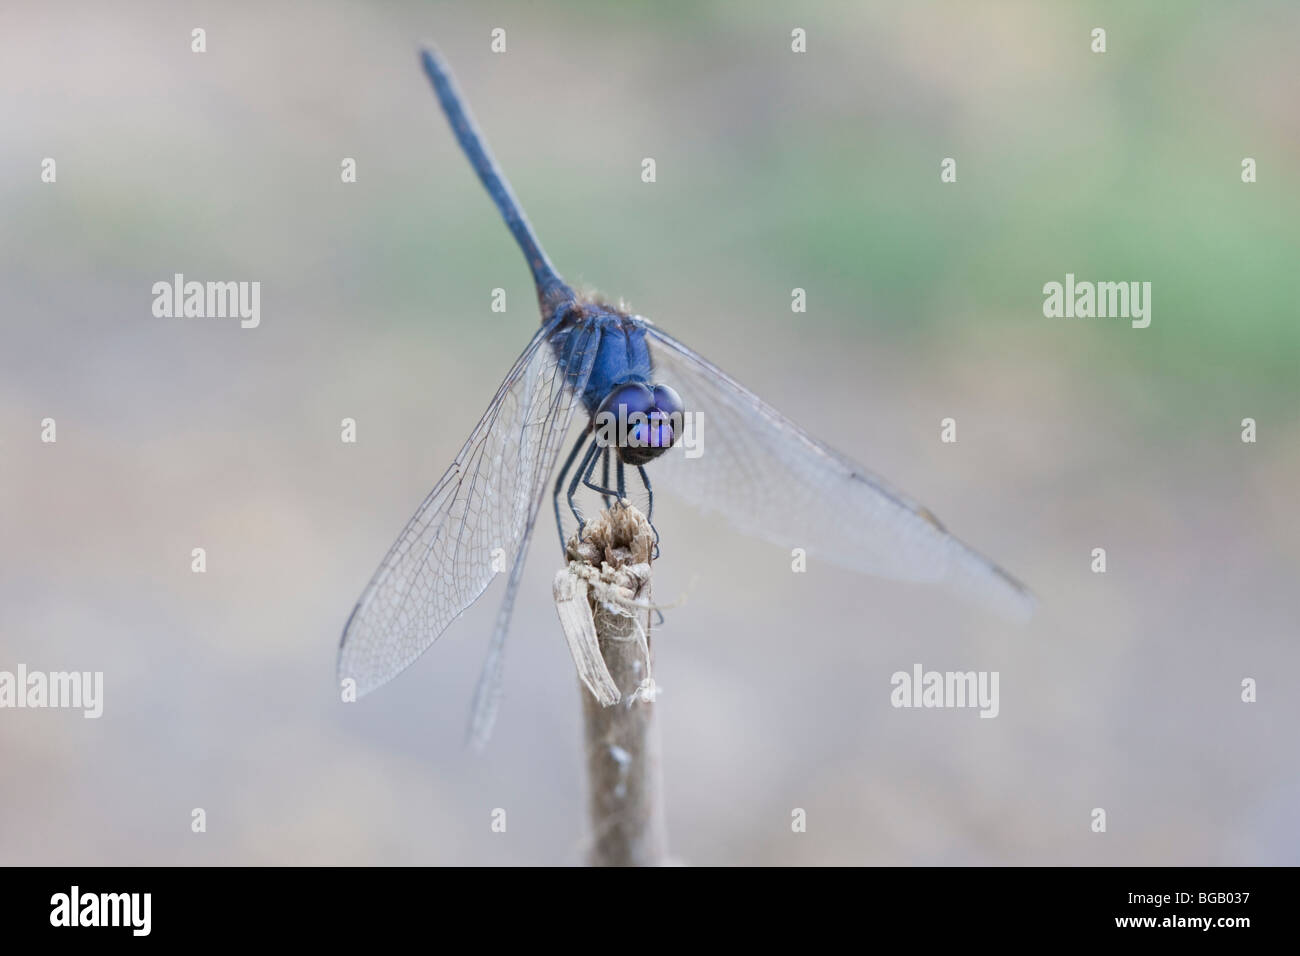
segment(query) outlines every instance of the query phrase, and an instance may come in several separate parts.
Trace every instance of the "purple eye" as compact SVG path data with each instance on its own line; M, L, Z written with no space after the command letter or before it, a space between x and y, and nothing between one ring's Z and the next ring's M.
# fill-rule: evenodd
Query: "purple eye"
M597 411L594 421L595 427L618 429L610 437L623 461L639 466L653 459L672 446L680 436L682 428L683 405L679 395L670 387L663 385L649 386L639 383L627 383L616 388L606 397Z
M655 408L655 394L646 386L636 382L618 387L606 397L597 413L611 413L615 416L626 418L636 413L647 415Z
M653 393L656 407L662 412L671 416L679 416L684 410L682 400L676 391L667 385L661 384L654 386Z

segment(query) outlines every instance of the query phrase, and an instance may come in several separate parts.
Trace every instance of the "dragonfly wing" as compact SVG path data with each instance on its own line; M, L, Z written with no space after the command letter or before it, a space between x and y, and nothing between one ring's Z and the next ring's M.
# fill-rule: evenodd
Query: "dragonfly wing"
M929 512L856 463L817 440L708 361L656 327L647 326L655 377L679 391L688 413L703 413L697 436L700 454L690 458L682 441L651 466L665 489L704 510L719 513L741 530L789 547L803 547L811 554L860 572L896 579L943 582L1014 617L1031 613L1034 599L1021 583L953 536Z
M481 420L450 467L417 510L387 554L354 609L343 634L338 659L338 677L356 679L359 694L375 689L409 666L485 590L497 572L511 566L510 602L547 479L576 407L576 398L584 384L574 381L581 370L565 369L548 342L553 325L540 329L505 378Z
M544 440L547 444L544 467L539 474L533 497L533 506L528 515L526 530L508 581L507 589L498 613L493 634L475 693L466 738L469 745L480 750L485 746L492 732L500 702L505 641L523 569L525 555L555 462L577 405L576 397L561 415L558 410L553 420L545 426ZM576 344L572 354L581 356L580 363L569 377L569 392L573 395L581 395L591 374L597 355L597 349L584 347L593 340L594 332L574 333L583 336Z

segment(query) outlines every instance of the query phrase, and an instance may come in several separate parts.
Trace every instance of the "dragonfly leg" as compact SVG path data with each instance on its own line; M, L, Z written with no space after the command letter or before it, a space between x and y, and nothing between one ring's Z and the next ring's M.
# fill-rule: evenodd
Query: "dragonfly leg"
M603 496L618 496L618 492L603 485L596 484L592 479L596 464L596 457L591 457L589 461L585 459L582 480L582 484L588 488ZM593 442L592 452L596 452L601 450L598 444L599 438ZM622 466L621 460L619 465L620 471Z
M647 520L654 535L655 545L653 558L658 559L659 555L659 544L660 540L659 533L653 522L653 509L654 503L652 486L649 478L644 466L637 465L637 469L647 493L648 499L648 507Z
M561 545L562 553L566 548L561 517L559 497L564 481L573 465L574 461L586 440L586 433L580 434L577 440L559 472L554 488L553 499L556 523ZM569 503L572 508L572 491L570 491Z
M573 501L580 481L593 487L586 481L595 465L595 460L600 449L599 440L593 439L587 451L578 467L574 472L567 491L567 501L570 509L578 523L578 535L580 539L585 523L580 510Z
M626 493L624 469L624 465L621 457L617 463L617 483L618 497L620 501L626 498Z
M607 446L604 450L602 457L602 476L601 483L602 487L609 487L610 459L613 453L612 446ZM602 496L604 505L607 511L611 505L611 500L609 495Z

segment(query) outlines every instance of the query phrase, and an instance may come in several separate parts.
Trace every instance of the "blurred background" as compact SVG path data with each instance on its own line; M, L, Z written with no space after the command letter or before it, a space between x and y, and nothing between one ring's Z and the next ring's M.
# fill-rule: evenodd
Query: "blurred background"
M341 705L333 676L337 639L354 602L397 533L462 444L538 320L526 265L457 147L416 61L419 41L437 41L560 272L631 304L794 418L932 508L954 532L1027 581L1041 602L1030 623L1007 623L938 589L866 579L816 562L792 575L789 551L743 538L662 491L656 597L687 599L655 634L668 820L675 856L690 864L1291 864L1300 863L1298 681L1300 258L1295 5L957 3L170 3L11 4L0 11L0 206L0 669L104 671L104 717L63 710L0 710L0 862L10 864L566 864L583 860L585 812L578 688L549 596L558 560L545 517L515 612L496 738L481 757L460 744L502 584L498 583L412 669L358 704ZM191 279L261 281L261 324L153 317L151 285L179 271ZM1000 671L1001 714L891 708L890 674L912 668ZM1043 283L1078 278L1152 282L1152 324L1043 318ZM1108 53L1091 53L1090 30L1106 28ZM1258 420L1258 443L1241 443L1242 418ZM342 158L357 159L358 182L340 183ZM940 419L952 416L959 442L940 443ZM42 158L57 159L57 184L40 182ZM957 183L940 183L942 158L957 159ZM656 158L657 183L640 182L641 158ZM1108 573L1090 572L1094 547L1107 548ZM807 289L808 312L790 312L792 288ZM357 444L339 441L344 417L358 421ZM807 54L790 52L792 28L807 30ZM1107 833L1090 832L1092 808L1107 809ZM207 573L190 572L193 547L207 549ZM39 441L43 418L57 420L57 444ZM190 53L192 28L206 29L207 53ZM1258 680L1258 703L1240 702L1245 677ZM507 809L507 833L490 832L492 809ZM1240 181L1245 156L1257 159L1258 183ZM494 27L506 29L507 53L489 52ZM489 310L494 287L507 289L507 313ZM808 811L807 833L790 832L794 807ZM207 811L207 833L189 829L195 807Z

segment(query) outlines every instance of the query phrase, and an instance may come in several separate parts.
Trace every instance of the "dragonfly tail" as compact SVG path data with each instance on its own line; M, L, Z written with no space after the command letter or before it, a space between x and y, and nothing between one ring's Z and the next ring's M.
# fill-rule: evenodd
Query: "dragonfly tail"
M445 61L430 44L421 49L422 64L459 143L525 255L533 275L544 319L553 313L559 305L574 298L574 293L558 274L543 250L519 203L479 131Z

